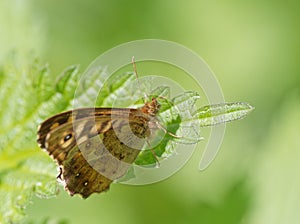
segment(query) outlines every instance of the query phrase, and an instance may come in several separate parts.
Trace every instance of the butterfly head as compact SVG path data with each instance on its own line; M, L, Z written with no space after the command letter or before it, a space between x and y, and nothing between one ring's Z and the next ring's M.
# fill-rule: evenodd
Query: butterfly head
M151 98L153 99L150 102L146 102L145 104L141 109L142 112L148 114L152 116L156 116L156 115L158 112L160 108L160 104L158 102L156 98Z

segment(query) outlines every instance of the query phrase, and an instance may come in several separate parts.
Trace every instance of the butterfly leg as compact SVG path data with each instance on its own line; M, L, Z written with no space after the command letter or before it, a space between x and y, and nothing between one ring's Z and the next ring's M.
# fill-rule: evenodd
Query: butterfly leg
M160 167L160 163L156 154L153 148L148 140L146 140L148 145L150 148L150 150L152 154L156 161L156 167L159 168Z
M158 122L156 122L157 127L164 131L166 135L167 134L171 136L171 137L178 138L178 139L183 138L182 136L178 136L170 132L165 128Z
M59 169L60 170L58 176L55 178L62 180L62 172L63 174L62 169L60 166Z

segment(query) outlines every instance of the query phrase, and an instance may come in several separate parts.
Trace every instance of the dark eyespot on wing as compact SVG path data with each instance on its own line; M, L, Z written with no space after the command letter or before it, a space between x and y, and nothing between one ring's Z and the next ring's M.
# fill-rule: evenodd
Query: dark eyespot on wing
M72 138L72 134L70 133L68 134L64 137L64 140L65 142L71 139Z

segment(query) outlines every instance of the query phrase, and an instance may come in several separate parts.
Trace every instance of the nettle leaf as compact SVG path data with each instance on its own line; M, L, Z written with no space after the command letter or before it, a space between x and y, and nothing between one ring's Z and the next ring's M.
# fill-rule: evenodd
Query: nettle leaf
M197 124L197 120L193 120L193 114L195 110L195 103L200 97L197 92L189 91L175 97L169 101L164 98L161 99L159 98L165 94L169 95L169 87L160 87L155 90L154 95L152 92L152 96L158 99L161 106L159 113L159 118L163 126L164 132L157 135L165 134L164 136L159 138L160 140L159 144L154 143L155 147L148 149L142 151L138 157L135 162L138 165L144 165L155 164L158 157L164 158L169 156L173 154L176 143L188 144L192 144L196 143L202 139L200 135L200 128ZM150 142L150 147L152 145Z
M202 127L211 126L220 124L244 118L245 117L255 108L248 103L242 102L238 102L236 103L226 103L210 105L205 106L198 109L194 114L194 118L199 120L201 128Z
M55 179L56 175L56 165L46 154L39 150L35 142L37 125L42 118L43 103L46 98L51 102L53 98L57 97L55 92L50 90L47 77L48 71L47 66L39 67L37 62L32 62L30 66L19 64L11 61L2 67L3 71L0 89L1 106L0 119L1 130L0 135L0 198L1 203L0 208L0 223L18 223L22 221L24 217L24 209L30 201L33 194L43 197L50 197L57 194L57 185ZM37 94L37 87L41 87L45 90L43 94ZM54 113L59 109L51 108Z
M54 197L58 192L58 188L56 177L58 173L56 164L48 155L39 148L36 142L36 134L39 123L48 117L71 108L78 81L80 77L78 71L78 66L69 66L53 83L54 77L50 73L48 66L40 66L38 61L32 61L29 65L23 64L15 59L8 62L1 68L0 97L1 102L0 119L1 128L0 135L0 223L20 223L24 218L25 213L24 210L33 195L45 198ZM87 98L87 92L83 91L77 96L83 98Z
M37 60L27 64L18 63L12 59L0 68L0 100L1 104L0 117L0 202L0 223L20 223L23 219L25 214L24 210L33 195L44 198L54 197L58 192L56 177L58 174L57 165L48 155L39 148L36 142L36 132L39 124L45 119L53 115L75 107L93 106L118 107L140 106L146 98L156 97L161 105L158 117L162 125L161 131L157 135L163 136L152 150L147 149L141 152L135 163L141 165L156 164L156 159L153 152L161 159L172 155L176 144L193 144L201 140L200 127L217 124L230 121L244 117L253 109L249 104L237 103L214 105L197 109L194 104L199 98L198 92L188 91L169 100L170 88L166 86L161 86L151 89L150 81L146 80L140 84L136 82L136 77L132 72L109 77L106 67L99 66L89 70L82 80L78 66L71 66L66 69L55 80L47 65L42 67Z
M164 102L160 102L161 106L160 114L159 115L165 126L165 134L163 138L160 138L160 143L154 147L149 149L143 150L135 162L138 165L147 165L152 164L153 166L157 163L157 159L160 158L164 159L174 154L175 150L176 144L194 144L203 139L200 134L200 128L205 127L212 126L240 119L246 117L254 108L250 104L242 102L232 103L226 103L209 105L196 109L195 104L200 97L198 93L193 91L188 91L174 98L170 101ZM166 90L161 86L154 96L159 97Z

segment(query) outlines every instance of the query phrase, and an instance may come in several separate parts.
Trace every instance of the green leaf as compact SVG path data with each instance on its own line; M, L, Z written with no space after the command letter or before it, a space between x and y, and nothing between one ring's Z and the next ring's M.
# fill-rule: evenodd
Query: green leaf
M194 118L199 120L200 124L201 127L210 126L216 125L244 118L245 117L252 111L254 110L254 106L253 108L250 104L243 102L239 102L235 103L228 103L209 105L200 108L195 112L194 117Z
M64 94L72 93L77 86L78 74L78 66L71 66L65 70L58 78L56 82L56 91L61 93ZM73 95L70 96L73 97Z
M65 110L71 107L77 86L77 80L79 79L78 66L72 66L66 69L59 77L56 82L53 82L54 78L50 73L48 66L40 66L37 60L28 61L28 59L23 61L16 58L12 58L1 68L0 97L1 101L0 120L1 129L0 136L0 223L20 223L24 218L25 213L24 210L29 203L33 195L44 198L53 197L58 193L58 188L56 179L57 173L57 166L53 160L44 152L39 148L36 142L36 133L39 123L48 117ZM83 99L87 98L87 92L83 91L77 95ZM99 71L104 70L100 68Z
M169 156L174 153L175 143L192 144L196 143L202 139L200 135L200 130L198 125L197 127L197 122L194 120L192 115L195 109L195 103L200 97L198 93L193 91L189 91L175 97L171 100L163 99L159 100L158 98L161 108L159 112L159 117L161 121L165 128L166 132L164 136L160 138L160 142L155 147L148 149L142 151L138 157L135 162L138 165L147 165L151 164L155 165L157 158L160 157L164 158ZM156 95L153 96L157 97L169 91L169 89L161 87L155 90ZM175 134L178 138L174 137ZM150 146L151 148L151 141Z
M47 99L51 100L55 93L50 91L50 87L46 84L48 71L47 66L39 67L36 61L32 61L30 66L19 63L15 61L8 61L3 68L0 96L2 104L1 106L0 121L1 128L0 135L0 194L0 223L18 223L22 221L24 217L24 209L29 204L31 196L35 194L40 197L49 197L57 195L57 184L55 180L56 175L56 165L47 155L38 148L35 141L36 137L36 131L41 112L42 100ZM41 87L45 90L44 94L37 94L37 87Z
M198 92L188 91L174 98L165 105L162 103L162 108L160 111L160 116L166 127L167 133L158 145L150 149L143 150L138 157L135 162L138 165L143 165L156 164L158 158L165 158L171 156L174 152L177 143L186 144L194 144L203 139L200 133L200 128L210 126L216 125L244 118L255 109L250 104L241 102L235 103L227 103L204 106L196 110L194 106L199 97ZM171 135L173 134L179 137L177 138Z

